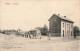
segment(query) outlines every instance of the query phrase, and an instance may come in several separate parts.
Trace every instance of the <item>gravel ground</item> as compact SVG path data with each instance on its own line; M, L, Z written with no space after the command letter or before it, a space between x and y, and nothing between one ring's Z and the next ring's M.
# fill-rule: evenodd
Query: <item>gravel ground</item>
M0 51L80 51L79 46L80 41L79 36L75 39L74 37L63 37L65 38L61 37L51 37L51 40L48 40L48 37L44 36L46 37L42 37L42 39L31 39L19 37L17 37L13 35L8 35L0 34Z

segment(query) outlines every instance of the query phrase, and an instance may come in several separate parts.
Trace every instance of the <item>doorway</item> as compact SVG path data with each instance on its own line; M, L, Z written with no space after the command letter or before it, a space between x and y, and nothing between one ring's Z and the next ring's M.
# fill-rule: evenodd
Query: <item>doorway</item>
M64 29L63 31L63 38L64 36Z

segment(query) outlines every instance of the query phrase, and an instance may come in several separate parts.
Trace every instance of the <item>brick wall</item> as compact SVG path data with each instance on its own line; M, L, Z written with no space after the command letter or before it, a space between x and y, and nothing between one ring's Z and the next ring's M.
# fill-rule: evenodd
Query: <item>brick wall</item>
M50 32L52 35L53 36L60 36L61 30L61 20L57 15L53 15L51 19L49 21L49 28Z

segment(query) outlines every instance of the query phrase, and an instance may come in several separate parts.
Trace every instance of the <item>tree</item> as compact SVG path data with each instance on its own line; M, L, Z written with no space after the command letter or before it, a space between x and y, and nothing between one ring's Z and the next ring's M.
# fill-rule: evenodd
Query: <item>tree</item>
M42 31L43 35L47 35L47 32L48 28L45 24Z
M45 24L44 27L38 27L34 28L40 30L42 35L47 35L47 32L48 28Z
M76 38L76 37L79 32L79 27L75 26L74 27L73 31L74 33L74 38Z

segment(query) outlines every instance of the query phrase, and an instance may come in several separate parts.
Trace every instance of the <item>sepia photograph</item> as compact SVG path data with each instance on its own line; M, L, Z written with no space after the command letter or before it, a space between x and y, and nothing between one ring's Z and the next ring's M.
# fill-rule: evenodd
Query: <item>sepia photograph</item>
M0 0L0 51L80 51L80 0Z

